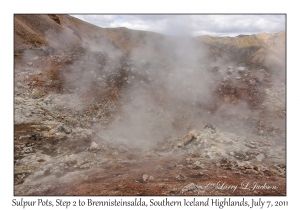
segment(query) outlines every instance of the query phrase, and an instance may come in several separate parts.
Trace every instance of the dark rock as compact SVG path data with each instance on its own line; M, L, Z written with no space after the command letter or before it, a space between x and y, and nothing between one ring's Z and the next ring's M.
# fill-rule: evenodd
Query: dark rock
M277 165L281 168L284 168L285 170L286 166L285 164L279 164Z
M207 129L211 129L214 134L217 130L216 127L209 123L208 123L206 125L205 123L202 127L202 130Z
M198 178L204 176L204 173L197 171L195 172L193 172L187 175L188 177L193 178Z
M72 129L65 125L62 126L62 132L63 130L66 134L70 134L72 131Z
M53 14L49 14L48 16L57 23L60 24L60 20L57 15Z
M234 152L234 155L233 155L236 159L241 160L245 160L246 159L246 155L239 152Z

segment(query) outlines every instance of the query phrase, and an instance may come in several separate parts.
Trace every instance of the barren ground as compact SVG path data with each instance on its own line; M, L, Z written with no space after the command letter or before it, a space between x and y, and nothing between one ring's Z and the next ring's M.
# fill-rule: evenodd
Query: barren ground
M115 59L102 52L84 52L79 49L72 52L57 52L49 55L34 51L15 56L15 102L14 155L15 195L216 195L286 195L285 134L285 80L262 70L253 70L248 68L221 66L202 66L204 73L208 76L209 100L200 101L194 100L202 86L195 86L197 81L184 84L187 91L191 91L191 95L180 101L181 89L175 89L179 95L169 95L170 90L164 84L170 80L160 81L156 78L165 77L172 68L172 62L136 60L128 56L122 55ZM191 69L191 76L196 68L183 64L182 69ZM169 77L179 81L185 81L171 72ZM160 71L167 72L159 77Z

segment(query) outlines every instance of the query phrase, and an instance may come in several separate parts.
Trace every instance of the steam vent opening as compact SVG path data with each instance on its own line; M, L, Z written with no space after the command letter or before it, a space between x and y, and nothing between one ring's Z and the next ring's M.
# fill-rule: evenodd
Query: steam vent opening
M163 196L225 196L250 195L255 196L286 195L286 63L285 59L286 39L285 24L276 31L269 33L262 31L246 34L242 31L205 34L207 24L201 25L193 24L193 33L188 31L188 25L183 29L181 22L199 18L208 22L215 16L195 15L186 15L118 16L118 21L132 21L132 27L140 17L148 29L118 27L98 26L88 23L88 15L19 15L14 15L14 196L37 195L41 196L58 195ZM243 22L243 15L231 15L230 20ZM162 20L161 28L154 28L152 21ZM246 179L251 190L245 190L240 186ZM98 15L99 20L109 20L103 15ZM167 34L173 32L182 31L182 34ZM229 15L224 15L224 20L228 21ZM217 24L214 29L219 32Z

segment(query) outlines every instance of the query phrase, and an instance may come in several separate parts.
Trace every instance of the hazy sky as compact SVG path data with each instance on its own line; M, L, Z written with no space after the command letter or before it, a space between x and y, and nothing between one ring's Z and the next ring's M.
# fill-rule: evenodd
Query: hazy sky
M236 36L242 34L251 34L265 32L277 32L285 30L285 15L281 15L277 14L278 15L71 15L75 17L103 28L124 27L131 29L151 31L171 35L187 35L194 36L201 35L224 36Z

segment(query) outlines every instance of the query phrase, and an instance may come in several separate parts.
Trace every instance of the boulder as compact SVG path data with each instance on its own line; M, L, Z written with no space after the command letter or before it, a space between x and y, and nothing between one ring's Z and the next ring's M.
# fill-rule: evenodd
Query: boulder
M155 180L153 176L149 176L148 180L150 181L154 181Z
M262 153L261 153L255 157L260 163L265 157L266 156Z
M246 70L245 67L238 67L238 73L242 73Z
M72 129L66 125L63 125L62 127L62 131L66 133L66 134L70 134L72 131Z
M183 138L184 142L183 141L183 145L187 145L188 144L192 141L197 138L198 132L195 130L190 131L187 135L186 134Z
M147 181L149 176L146 174L145 173L142 177L144 183L145 182Z
M100 146L95 142L93 142L95 141L91 142L91 144L89 148L89 150L100 150Z
M194 184L195 183L191 183L189 184L184 187L183 188L181 191L181 193L189 192L193 193L197 193L202 191L203 189L202 187Z

